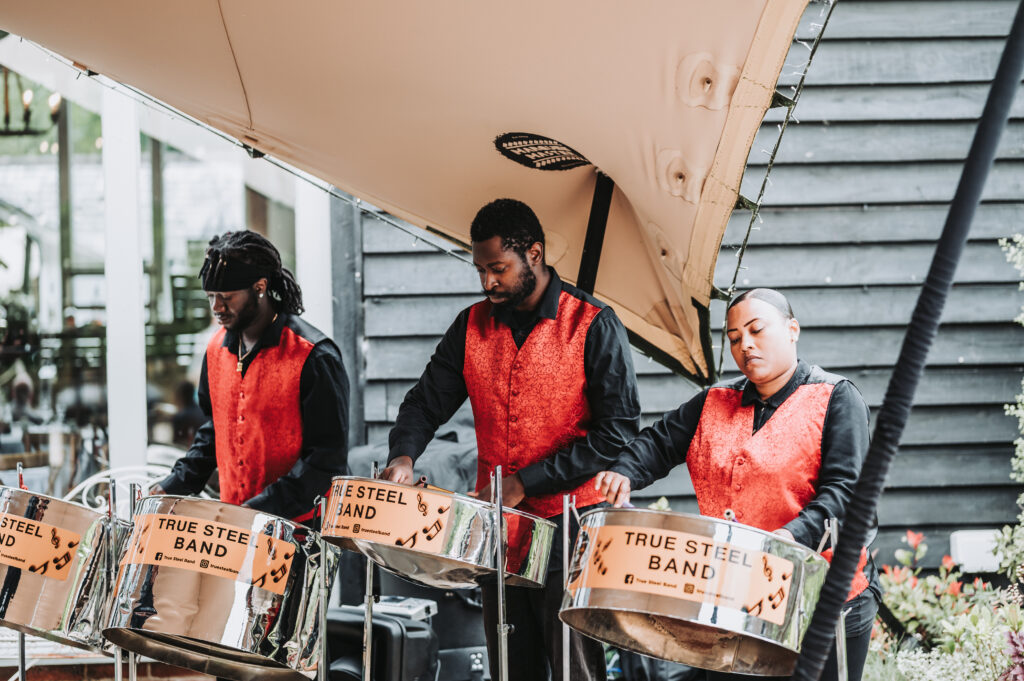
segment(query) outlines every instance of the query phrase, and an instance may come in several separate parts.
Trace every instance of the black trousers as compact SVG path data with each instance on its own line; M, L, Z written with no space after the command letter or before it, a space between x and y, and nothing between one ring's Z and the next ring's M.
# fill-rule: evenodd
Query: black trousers
M878 608L878 603L875 595L869 588L847 603L843 608L848 613L845 622L846 632L848 681L860 681L865 663L873 624ZM833 643L820 677L821 681L834 681L838 679L837 660ZM707 681L749 681L755 677L750 676L707 671ZM789 677L758 677L764 679L789 679Z
M549 519L558 525L553 540L548 572L545 588L506 587L506 622L515 628L508 636L509 681L544 681L550 679L562 681L562 624L558 617L564 590L562 547L562 516L558 515ZM570 681L606 681L606 663L602 644L570 629ZM494 681L498 680L497 615L497 584L482 584L483 614L491 676ZM572 516L570 530L570 552L573 547L579 526ZM579 509L580 513L589 509Z

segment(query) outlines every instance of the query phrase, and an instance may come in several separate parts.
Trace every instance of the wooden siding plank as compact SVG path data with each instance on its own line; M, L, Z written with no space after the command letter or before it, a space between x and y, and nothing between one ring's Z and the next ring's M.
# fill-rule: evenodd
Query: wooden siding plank
M824 40L885 38L988 37L1006 37L1017 5L1009 0L973 0L969 2L946 2L927 0L871 2L859 2L855 0L844 0L837 5L825 31ZM797 38L811 41L821 31L813 26L820 25L823 19L822 6L812 4L804 14L797 31Z
M416 294L469 294L480 290L479 277L472 266L457 259L439 252L416 254L402 254L366 255L364 269L364 296Z
M920 292L920 286L856 286L852 287L804 288L782 288L803 328L830 326L890 326L907 324ZM947 301L943 317L944 323L1005 323L1016 317L1024 303L1024 292L1014 285L998 284L958 284L953 289ZM710 313L713 326L718 327L725 314L725 301L713 301Z
M859 206L778 208L769 206L763 207L750 240L756 245L791 245L906 242L919 241L935 242L940 234L948 213L948 204L868 205ZM1024 224L1024 202L1008 203L982 203L976 212L970 234L970 240L991 240L1007 236L1015 225ZM723 239L724 248L741 244L751 217L749 211L735 211Z
M935 493L931 490L890 490L883 495L878 508L878 519L881 526L911 527L928 524L956 525L968 520L972 523L994 526L1014 522L1017 492L1014 488L990 487L978 487L959 490L955 496Z
M366 336L442 335L447 329L461 310L482 299L480 295L458 295L452 296L437 295L431 296L376 297L365 300Z
M983 83L885 85L817 86L813 76L815 65L795 110L797 121L886 121L975 120L979 117L990 86ZM1012 106L1010 116L1015 119L1024 116L1024 93L1019 89ZM785 109L777 108L768 111L764 120L773 123L780 122L785 116Z
M452 243L441 237L408 224L408 228L415 236L369 215L364 219L363 247L364 253L429 253L441 250L454 250L461 253L468 259L470 255Z
M860 286L906 284L920 284L924 279L936 250L933 244L837 245L830 246L749 246L744 257L738 283L742 286L800 287L815 286ZM1006 259L998 244L981 242L967 245L956 273L956 281L960 283L1004 283L1012 285L1019 281L1019 273ZM721 258L718 282L719 287L727 286L733 275L727 258Z
M876 123L840 122L829 124L804 123L787 129L774 162L782 164L937 161L960 160L965 159L976 129L976 123L972 121L935 121L931 122L880 122ZM997 154L1002 159L1018 159L1024 156L1024 122L1013 121L1008 124L1001 138ZM772 150L779 132L774 123L761 128L752 146L747 167L765 166L770 158L764 150Z
M807 78L808 82L817 85L890 84L903 84L912 85L934 83L987 82L992 79L1005 42L1002 38L954 38L946 39L827 41L821 43ZM780 87L795 85L809 53L804 45L794 44L789 53L779 81Z
M772 170L771 181L765 192L764 203L777 206L830 205L859 205L879 203L900 203L947 202L951 199L962 170L962 163L936 162L915 164L844 164L801 166L777 166ZM1021 163L1011 161L997 161L990 172L983 196L985 200L1019 201L1024 194L1024 174ZM740 193L748 197L756 197L759 190L759 179L748 173L743 180Z
M929 368L924 374L916 392L914 404L924 406L953 405L1001 405L1011 401L1020 390L1024 369L1017 367L983 368L966 367L962 368ZM647 374L638 376L639 392L644 411L656 413L672 411L698 391L683 379L671 374L653 375ZM847 371L843 374L855 384L871 408L880 407L892 373L891 368Z

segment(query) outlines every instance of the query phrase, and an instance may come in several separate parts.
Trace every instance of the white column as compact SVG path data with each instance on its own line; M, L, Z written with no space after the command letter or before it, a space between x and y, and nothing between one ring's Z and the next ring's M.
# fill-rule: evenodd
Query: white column
M301 178L295 178L295 237L296 277L301 288L306 311L302 317L329 336L333 335L333 294L330 225L330 197L328 193Z
M104 88L102 96L102 116L104 191L106 226L105 271L106 286L107 380L110 462L112 468L144 464L147 441L146 378L143 258L140 245L139 200L140 133L134 102L120 94Z

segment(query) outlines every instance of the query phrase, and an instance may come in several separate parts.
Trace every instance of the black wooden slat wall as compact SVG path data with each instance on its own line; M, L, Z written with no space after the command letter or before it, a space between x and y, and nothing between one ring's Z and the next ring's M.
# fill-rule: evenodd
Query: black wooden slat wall
M843 0L837 6L795 114L800 122L788 128L766 194L763 221L752 235L739 286L772 286L787 292L802 323L801 357L852 378L874 410L878 409L964 158L1016 5L1012 0L936 0L868 1ZM1024 369L1024 330L1012 322L1024 301L1015 272L1005 261L996 240L1024 228L1024 94L1018 98L972 232L916 404L880 508L879 559L888 563L906 528L927 532L931 549L928 562L935 565L948 549L948 533L957 528L994 527L1015 519L1017 489L1008 478L1015 424L1001 409L1019 389ZM418 376L437 341L457 312L478 298L479 283L471 265L437 251L437 240L412 236L371 218L363 219L366 381L365 414L369 441L383 440L404 394ZM646 424L695 393L696 388L635 353ZM772 110L754 144L742 191L755 197L781 115ZM676 510L696 510L686 470L681 468L639 495L640 501L666 494ZM729 285L749 213L736 213L724 241L716 279L720 288ZM810 39L820 6L812 6L801 25L799 38ZM795 43L788 63L797 64L806 59L807 48ZM781 89L795 81L791 65L784 70ZM715 303L711 319L721 321L725 306ZM736 372L728 356L723 369Z

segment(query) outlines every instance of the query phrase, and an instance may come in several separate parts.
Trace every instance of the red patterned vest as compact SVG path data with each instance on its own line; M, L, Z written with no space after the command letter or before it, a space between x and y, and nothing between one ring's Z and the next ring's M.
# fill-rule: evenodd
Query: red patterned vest
M226 330L220 329L208 344L206 357L209 392L212 406L221 500L238 505L257 495L267 486L288 472L299 459L302 442L302 426L299 389L302 368L314 344L285 326L282 330L279 345L261 348L246 369L244 376L237 371L238 356L222 345Z
M686 460L702 515L722 518L727 508L734 511L738 522L768 531L779 529L796 517L816 496L816 485L821 464L821 442L825 416L834 385L833 377L814 367L811 380L824 375L826 382L808 382L796 389L757 432L753 433L754 405L741 405L742 391L733 385L712 387L708 392L697 429L688 451ZM864 572L868 552L864 548L848 599L858 595L869 585ZM822 554L830 561L831 549Z
M509 327L496 321L491 314L491 303L485 300L471 307L468 319L463 373L474 415L478 452L477 491L487 485L495 466L501 465L506 475L546 458L587 434L591 410L585 394L584 349L588 328L601 309L562 291L559 299L556 319L541 318L518 350ZM543 518L562 513L562 493L525 498L517 508ZM576 489L564 492L576 495L577 508L603 501L591 480Z

